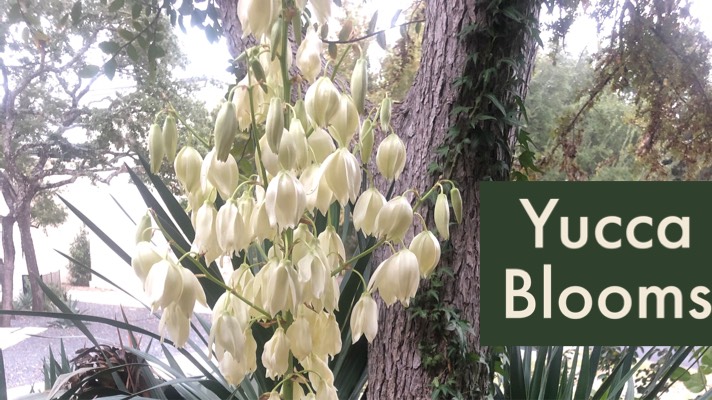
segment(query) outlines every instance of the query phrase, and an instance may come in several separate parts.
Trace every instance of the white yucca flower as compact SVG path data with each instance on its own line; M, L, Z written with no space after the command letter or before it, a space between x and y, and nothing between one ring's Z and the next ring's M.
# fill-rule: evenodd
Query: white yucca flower
M306 196L301 182L297 179L289 171L280 171L270 182L267 188L265 196L265 209L271 225L281 231L287 228L294 228L298 225L306 207Z
M378 308L376 303L371 296L365 293L354 306L351 315L350 324L353 344L357 342L362 335L365 335L369 343L373 341L377 333L378 327Z
M359 163L355 156L348 151L348 149L342 147L338 149L328 157L321 165L322 175L337 201L344 207L350 202L355 202L361 185L362 177Z
M308 82L314 82L314 81L321 71L322 67L321 61L322 43L316 30L312 29L308 29L307 33L299 47L296 54L296 64L299 69Z
M400 301L406 308L409 304L410 300L416 294L419 282L420 274L417 257L413 252L407 249L403 249L391 256L380 264L370 279L368 287L368 291L378 290L381 297L388 306Z
M385 197L374 187L370 187L360 195L354 207L353 214L353 223L355 228L362 231L366 235L372 235L376 233L376 227L377 217L381 209L386 203Z
M261 359L266 369L266 376L272 379L275 379L285 374L288 368L288 362L290 351L290 343L288 338L282 327L278 327L274 333L271 339L265 343Z

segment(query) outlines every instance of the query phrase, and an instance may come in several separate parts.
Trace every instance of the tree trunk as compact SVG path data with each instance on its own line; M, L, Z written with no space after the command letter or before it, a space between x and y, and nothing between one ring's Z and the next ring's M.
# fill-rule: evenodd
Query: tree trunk
M463 122L450 114L455 106L475 107L473 91L465 85L453 85L456 79L465 76L476 81L489 66L468 60L468 56L483 50L485 41L475 35L468 35L464 39L459 35L463 28L476 22L481 25L493 24L489 9L490 2L482 0L432 0L426 3L426 17L421 63L413 85L402 105L395 110L393 124L395 131L404 141L408 150L406 166L394 193L400 193L412 187L423 193L439 178L428 173L428 165L438 160L435 150L446 142L449 128ZM479 363L470 360L466 372L449 364L434 376L427 374L418 344L424 338L444 353L448 339L428 337L429 328L423 320L410 317L400 304L387 309L379 299L379 333L369 348L369 368L368 399L431 399L431 384L436 377L440 383L454 378L454 388L466 399L485 397L490 379L485 368L478 369ZM464 209L462 226L451 225L451 251L444 254L440 265L451 269L454 276L445 279L440 301L444 305L451 305L474 328L468 338L469 352L485 356L487 351L479 346L479 308L480 292L479 269L479 182L485 178L508 179L507 172L496 174L492 165L504 163L511 167L511 153L493 150L486 154L465 149L452 166L452 173L446 177L455 181L461 191ZM514 90L524 99L536 47L533 39L522 29L510 32L497 49L497 58L509 57L522 61L520 70L515 72L520 79L518 87L494 87L491 93L509 109L515 101L508 91ZM471 127L466 137L474 143L481 131L498 132L510 148L513 144L513 129L504 129L485 122L478 125L478 131ZM503 0L527 17L538 19L540 0ZM507 81L509 69L495 66L497 81ZM426 220L432 221L431 213L423 207L421 211ZM372 265L377 266L383 254L377 254ZM447 398L443 392L437 398Z
M0 304L0 308L4 310L13 310L13 286L15 254L13 231L15 220L11 215L2 217L2 244L4 256L2 262L2 299ZM7 314L0 316L0 327L9 327L11 318Z
M31 233L31 204L28 202L20 205L17 210L17 221L20 233L21 248L25 259L30 281L30 286L32 294L32 311L44 311L44 293L38 283L40 276L36 256L35 249Z

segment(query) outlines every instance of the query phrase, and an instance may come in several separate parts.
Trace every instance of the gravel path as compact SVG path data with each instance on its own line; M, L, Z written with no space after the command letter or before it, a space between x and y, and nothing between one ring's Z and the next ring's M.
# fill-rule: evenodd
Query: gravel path
M70 360L75 356L78 349L92 346L91 342L72 323L65 323L66 327L51 326L56 320L48 318L32 317L15 317L12 321L12 327L48 327L45 331L38 335L29 338L3 350L7 388L12 388L44 381L42 369L43 359L48 357L50 347L57 358L60 351L60 341L64 343L65 349ZM128 343L126 331L118 331L116 327L91 321L87 326L99 343L113 345L120 348L119 333L124 346ZM151 332L157 332L159 320L144 308L124 307L124 311L129 323L143 328ZM82 314L99 316L123 321L120 306L79 302L77 307ZM159 345L154 341L149 353L156 355L163 354ZM137 338L141 344L141 349L145 349L151 338L139 336ZM194 340L196 333L192 333Z

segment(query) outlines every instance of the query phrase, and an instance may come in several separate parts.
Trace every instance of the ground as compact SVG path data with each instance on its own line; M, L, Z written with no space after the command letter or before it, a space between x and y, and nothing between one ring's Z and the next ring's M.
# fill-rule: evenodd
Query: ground
M32 389L42 391L44 387L44 379L42 369L43 359L48 358L50 346L55 355L59 354L61 340L64 344L68 356L71 360L78 350L92 345L79 329L70 324L65 328L50 325L57 320L49 318L23 317L14 317L11 328L0 328L0 347L4 359L5 375L9 398L13 399L30 393ZM122 306L129 323L156 333L159 319L138 302L121 293L103 289L78 288L69 291L70 296L78 301L78 308L82 314L99 316L123 321L121 311ZM123 343L127 343L127 333L111 326L97 323L89 323L88 327L100 343L120 347L119 334ZM160 357L162 350L154 343L149 352ZM148 338L144 338L141 342L143 349L149 343Z

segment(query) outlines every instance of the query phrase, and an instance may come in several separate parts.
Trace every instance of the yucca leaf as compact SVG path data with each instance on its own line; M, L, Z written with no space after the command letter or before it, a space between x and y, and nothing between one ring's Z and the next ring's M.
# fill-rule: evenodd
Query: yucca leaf
M131 263L131 257L117 244L88 218L75 207L60 195L58 195L59 199L93 232L111 249L123 260L130 265Z
M601 386L597 389L592 398L592 400L599 400L605 398L602 396L607 395L607 398L618 398L612 396L613 392L608 390L613 387L617 387L620 379L630 370L635 353L636 347L627 347L622 358L616 365L610 375L602 382Z
M662 376L657 381L655 385L648 389L642 398L642 400L648 400L657 398L666 385L669 378L694 349L694 346L683 346L676 350L676 351L669 361L664 364L660 369L662 372Z
M507 352L509 360L509 364L506 370L508 371L509 379L505 379L505 395L507 399L527 399L527 389L525 385L525 370L522 362L521 347L519 346L507 346Z
M561 366L563 355L563 346L556 346L549 354L549 359L546 376L547 376L543 391L539 392L543 394L539 399L552 399L556 398L559 386L559 382L561 378Z
M545 382L544 382L546 370L546 360L548 356L549 347L545 346L536 346L536 359L531 381L531 384L529 389L527 398L531 399L538 398L541 389Z
M150 172L150 167L148 163L143 157L139 155L139 159L149 179L158 193L166 207L179 227L185 234L188 240L192 242L195 234L190 218L181 205L176 199L174 195L164 183L160 177ZM129 172L134 172L130 169L129 167Z

